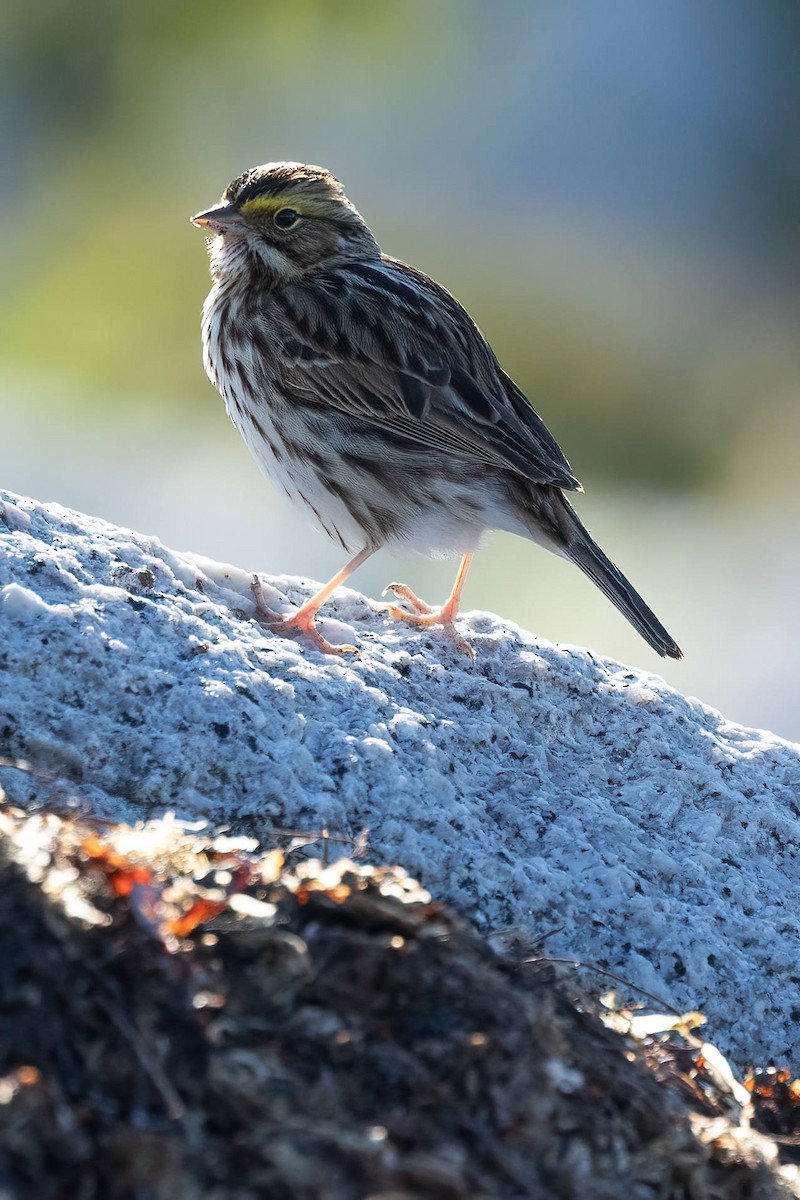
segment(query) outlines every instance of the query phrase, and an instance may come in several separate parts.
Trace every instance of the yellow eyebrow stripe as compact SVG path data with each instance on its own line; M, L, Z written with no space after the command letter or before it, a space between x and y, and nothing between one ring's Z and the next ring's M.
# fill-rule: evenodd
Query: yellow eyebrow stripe
M277 211L290 206L284 198L275 196L259 196L247 200L240 206L240 210L243 214L248 215L252 213L262 212Z
M321 215L325 210L330 208L330 203L310 197L303 197L296 200L290 196L258 196L247 200L240 205L240 212L245 215L275 212L288 208L295 210L302 216Z

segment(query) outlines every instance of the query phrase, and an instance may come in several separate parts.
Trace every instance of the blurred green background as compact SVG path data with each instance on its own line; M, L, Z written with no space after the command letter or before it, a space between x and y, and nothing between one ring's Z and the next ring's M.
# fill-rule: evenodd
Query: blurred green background
M792 2L593 0L403 0L294 0L294 4L86 0L0 5L0 211L4 219L4 284L0 298L0 485L95 513L184 548L268 572L327 577L341 565L336 549L281 503L257 472L202 371L197 322L208 283L204 239L187 221L247 165L285 158L321 163L339 175L385 249L429 271L465 302L508 369L545 416L587 489L579 509L608 553L618 561L685 649L685 661L663 665L578 571L519 539L496 535L467 583L466 607L489 607L554 640L582 644L658 673L734 718L800 740L798 498L800 342L800 6ZM373 595L398 575L431 600L445 597L455 565L383 555L366 566L353 584Z

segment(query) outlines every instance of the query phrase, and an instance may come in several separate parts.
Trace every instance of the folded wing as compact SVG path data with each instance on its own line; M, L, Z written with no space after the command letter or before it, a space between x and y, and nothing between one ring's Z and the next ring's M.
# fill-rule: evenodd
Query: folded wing
M271 315L278 323L285 393L301 404L324 403L439 452L459 455L513 472L538 483L576 491L581 488L560 448L524 394L502 370L488 344L467 313L449 293L425 275L395 260L385 258L369 263L346 263L272 294Z

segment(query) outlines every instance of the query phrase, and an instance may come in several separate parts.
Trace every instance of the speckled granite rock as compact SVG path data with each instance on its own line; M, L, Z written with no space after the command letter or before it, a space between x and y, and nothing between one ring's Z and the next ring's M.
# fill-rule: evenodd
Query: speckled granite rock
M157 541L67 510L0 493L0 752L53 772L66 782L55 786L6 768L3 785L16 798L78 796L96 813L123 819L169 809L255 830L326 828L354 838L367 829L372 859L400 864L489 930L513 924L534 935L558 928L547 949L598 960L679 1007L705 1011L719 1046L739 1060L798 1057L800 748L765 732L743 729L650 676L575 648L553 646L489 614L471 613L462 623L479 656L474 668L438 635L396 626L359 594L344 589L329 607L324 630L333 640L359 640L361 656L340 661L267 633L253 622L247 572L167 549ZM267 591L274 606L287 608L309 594L309 582L278 577Z

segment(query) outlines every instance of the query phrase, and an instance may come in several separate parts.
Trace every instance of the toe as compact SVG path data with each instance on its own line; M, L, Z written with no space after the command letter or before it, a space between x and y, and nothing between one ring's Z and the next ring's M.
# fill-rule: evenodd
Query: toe
M453 625L445 625L444 629L457 651L466 655L470 660L473 665L476 660L476 654L471 644L457 631Z
M381 606L380 611L388 615L397 620L403 621L407 623L419 626L426 626L438 623L438 614L434 613L424 613L411 612L396 605L389 605Z
M255 618L260 624L269 629L281 625L285 619L282 615L271 610L266 603L264 596L263 587L257 574L253 574L251 581L251 592L256 608Z
M286 636L307 637L319 651L328 654L339 655L349 653L358 654L359 650L356 646L349 644L336 645L332 643L319 632L313 617L305 616L301 618L296 614L287 618L282 618L280 631Z
M405 584L395 582L390 584L383 590L382 595L385 596L390 592L399 599L404 600L409 603L416 612L420 613L429 614L435 610L429 605L416 596L414 592Z
M357 646L350 644L343 644L339 645L331 643L321 635L318 635L312 639L315 645L321 652L332 655L344 655L349 654L356 655L360 655L360 651Z
M457 630L452 620L443 619L443 614L437 610L432 610L427 613L413 613L394 605L386 605L380 610L393 618L420 628L440 627L453 644L457 651L464 654L474 663L477 658L471 645Z

